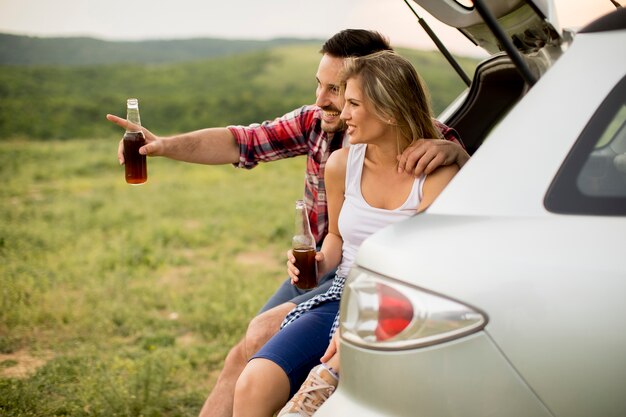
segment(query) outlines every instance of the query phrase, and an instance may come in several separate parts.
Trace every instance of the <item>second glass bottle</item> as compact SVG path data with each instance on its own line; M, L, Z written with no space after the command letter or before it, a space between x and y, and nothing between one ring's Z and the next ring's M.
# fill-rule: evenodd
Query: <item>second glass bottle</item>
M299 271L298 280L295 285L301 289L311 289L317 287L317 263L315 259L316 251L316 244L310 226L306 207L303 200L297 200L295 208L295 228L294 235L292 239L292 251L296 260L295 265Z

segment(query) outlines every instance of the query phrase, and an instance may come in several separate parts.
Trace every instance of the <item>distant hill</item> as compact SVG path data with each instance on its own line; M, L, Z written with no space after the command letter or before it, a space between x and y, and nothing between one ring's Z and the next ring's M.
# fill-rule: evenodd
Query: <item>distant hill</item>
M4 34L0 34L0 65L15 66L86 66L128 63L170 63L199 60L230 55L288 45L315 43L321 46L324 40L283 38L264 41L258 40L233 40L210 38L201 38L178 40L114 41L106 41L87 37L45 38Z
M80 38L41 39L0 35L0 141L13 138L32 139L55 139L119 137L120 129L105 120L105 114L112 113L124 116L126 98L139 97L143 125L160 134L170 134L214 126L260 122L283 114L304 104L313 104L315 100L315 72L319 63L321 41L284 40L266 41L189 40L185 41L107 42ZM411 60L428 85L436 115L466 87L439 52L400 49L399 53ZM478 61L474 59L460 58L461 64L470 74Z

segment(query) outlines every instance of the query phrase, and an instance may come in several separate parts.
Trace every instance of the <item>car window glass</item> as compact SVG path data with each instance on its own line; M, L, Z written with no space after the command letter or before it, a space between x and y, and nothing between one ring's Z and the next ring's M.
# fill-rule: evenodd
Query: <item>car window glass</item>
M606 98L590 120L559 171L546 195L545 205L548 210L559 213L609 215L626 215L626 78L623 78Z
M596 148L600 148L608 144L617 134L619 129L623 129L626 121L626 105L622 105L615 118L611 122L602 136L596 145ZM622 152L626 152L626 147L623 140L621 142L622 148Z
M626 105L622 104L620 109L609 123L588 157L578 177L577 182L578 187L583 194L590 196L626 196Z

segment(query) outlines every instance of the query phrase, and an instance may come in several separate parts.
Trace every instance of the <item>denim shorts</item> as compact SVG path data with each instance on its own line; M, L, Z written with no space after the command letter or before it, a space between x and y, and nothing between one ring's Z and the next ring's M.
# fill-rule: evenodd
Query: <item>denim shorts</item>
M312 368L320 364L320 360L329 345L330 340L329 334L339 308L340 301L328 301L307 311L295 321L286 326L273 336L252 358L262 358L270 360L280 366L288 376L290 384L290 398L296 393Z

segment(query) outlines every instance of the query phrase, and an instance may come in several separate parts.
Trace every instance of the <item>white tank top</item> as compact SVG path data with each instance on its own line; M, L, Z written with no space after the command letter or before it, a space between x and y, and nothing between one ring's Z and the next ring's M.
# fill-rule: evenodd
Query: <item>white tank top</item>
M355 259L358 248L367 237L386 226L415 215L422 197L422 189L425 177L424 175L416 179L406 200L399 208L392 210L383 209L370 206L363 197L361 191L361 177L367 145L363 144L355 144L350 146L346 169L344 202L338 220L338 228L343 240L342 259L336 274L341 277L346 277Z

